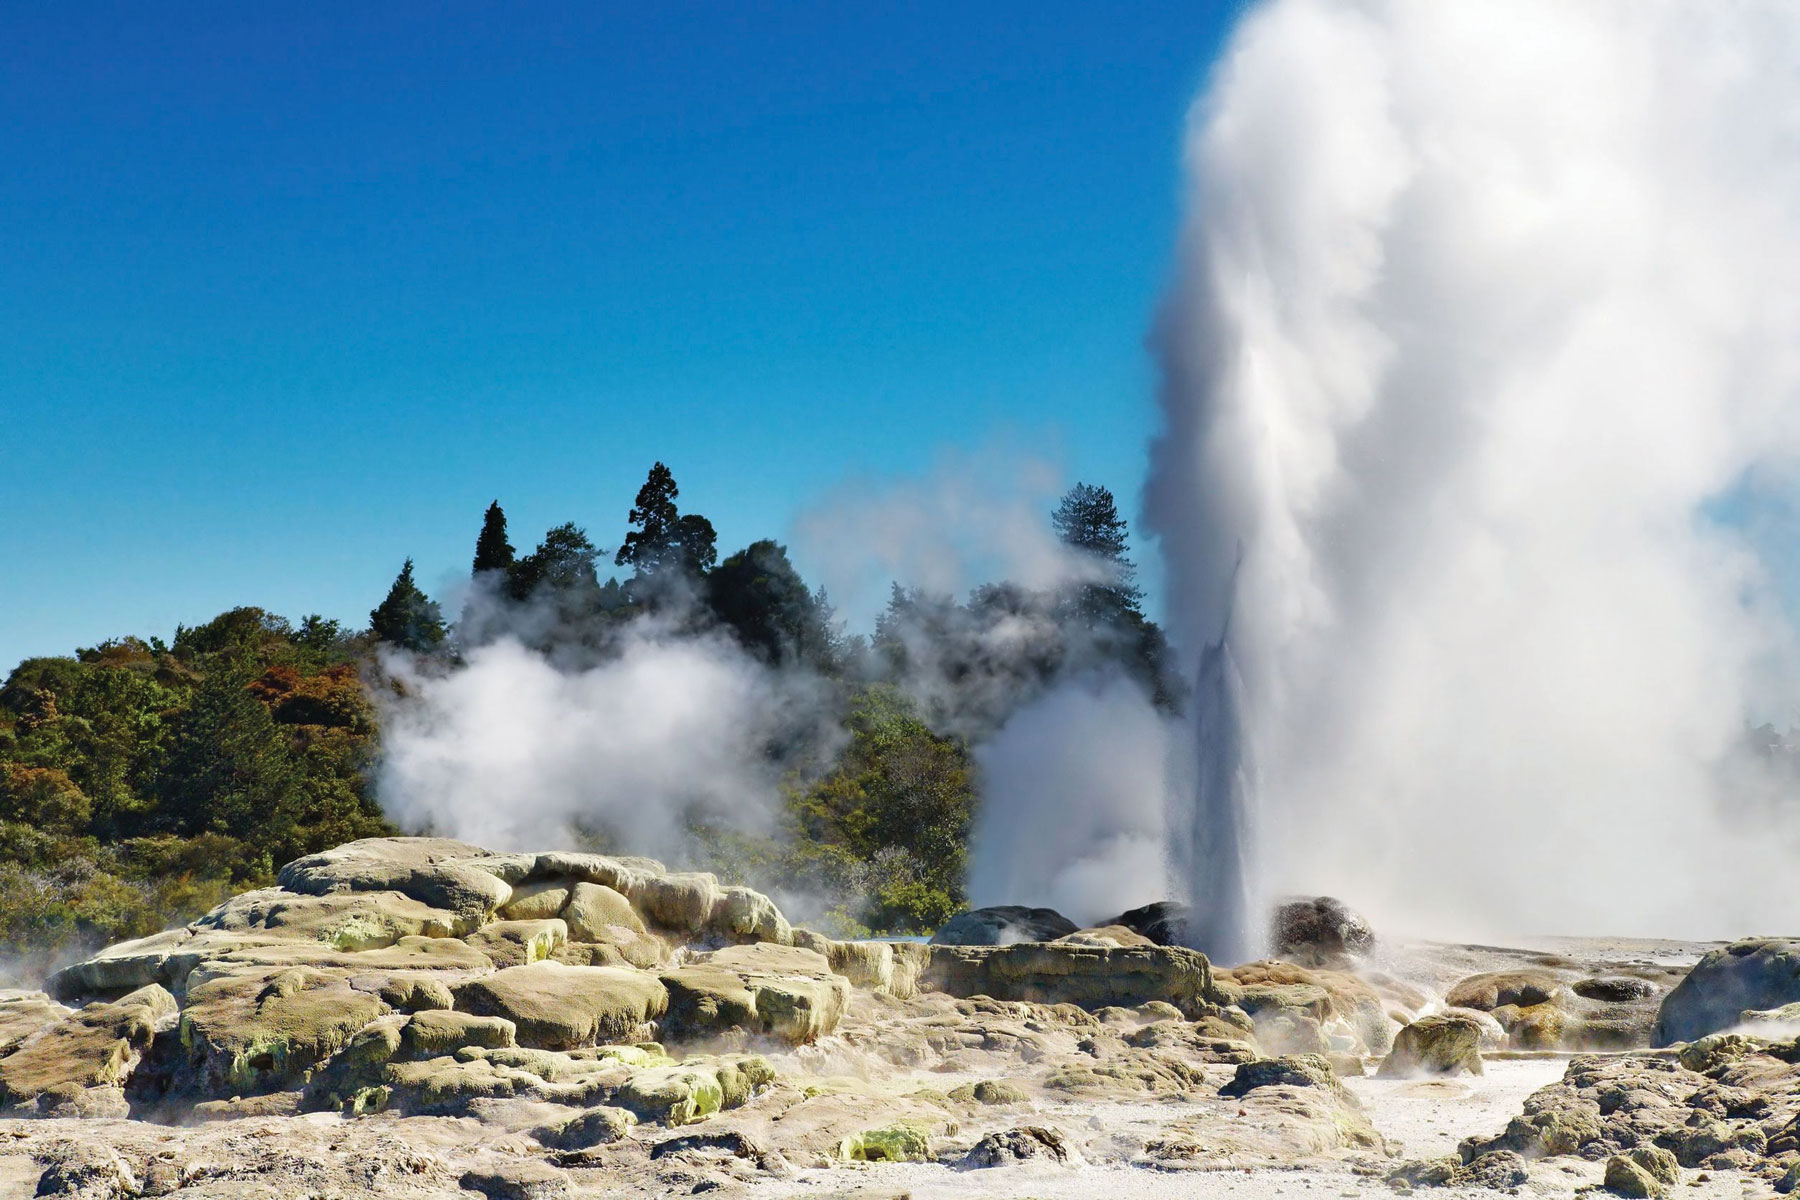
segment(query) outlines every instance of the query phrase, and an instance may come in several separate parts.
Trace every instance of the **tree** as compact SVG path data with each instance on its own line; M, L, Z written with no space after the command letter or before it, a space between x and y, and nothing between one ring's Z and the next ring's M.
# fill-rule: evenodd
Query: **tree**
M507 572L506 590L513 599L524 602L542 587L561 592L584 595L599 588L595 568L597 550L583 530L571 521L548 530L536 550L513 563Z
M419 653L433 651L445 638L445 629L440 609L414 582L412 560L408 557L387 596L370 614L370 630L380 641Z
M267 849L286 846L304 800L302 779L281 732L266 709L248 690L248 673L238 664L222 663L206 673L189 709L182 715L159 784L165 819L174 832L189 836L210 832L240 838Z
M1059 538L1070 547L1097 560L1106 569L1107 582L1082 584L1076 601L1078 611L1092 623L1115 620L1127 613L1139 613L1143 592L1135 583L1135 566L1127 556L1129 534L1127 521L1119 517L1112 492L1103 487L1077 482L1062 498L1051 519Z
M506 571L514 565L516 551L507 538L506 516L496 499L490 505L486 511L483 524L476 543L472 571L477 575L484 571Z
M706 577L707 602L715 616L735 633L741 644L771 663L806 662L830 670L837 660L838 636L832 625L829 606L809 589L788 558L785 547L765 538L728 557Z
M633 565L639 579L653 578L672 566L697 576L711 569L717 560L716 533L710 521L696 514L681 515L674 502L680 490L669 468L659 460L652 467L627 517L631 527L614 560L618 566Z

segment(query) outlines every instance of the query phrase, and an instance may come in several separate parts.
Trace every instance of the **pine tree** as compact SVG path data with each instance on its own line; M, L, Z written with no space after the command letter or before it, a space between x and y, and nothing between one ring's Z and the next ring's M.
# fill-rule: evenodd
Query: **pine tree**
M679 566L697 574L710 570L717 561L716 533L710 521L696 514L681 515L674 503L680 491L670 469L660 461L654 464L627 517L634 528L628 532L615 559L616 566L633 565L639 578L656 576L664 567Z
M482 528L477 540L473 562L473 573L478 574L484 571L494 570L505 571L512 567L515 560L515 550L508 540L507 533L506 516L496 499L486 511Z
M249 671L239 664L221 663L206 672L191 706L179 719L176 735L158 779L167 822L181 835L215 833L240 838L267 850L287 845L305 800L304 781L282 735L264 705L247 690Z
M1119 516L1112 493L1103 487L1079 482L1064 495L1052 516L1052 524L1063 543L1100 561L1107 573L1106 582L1081 585L1077 606L1090 621L1114 620L1127 614L1141 615L1142 590L1135 584L1135 566L1127 556L1129 535L1127 522Z
M446 633L440 609L414 582L412 560L407 558L387 597L370 615L370 630L380 641L419 653L429 652L443 642Z

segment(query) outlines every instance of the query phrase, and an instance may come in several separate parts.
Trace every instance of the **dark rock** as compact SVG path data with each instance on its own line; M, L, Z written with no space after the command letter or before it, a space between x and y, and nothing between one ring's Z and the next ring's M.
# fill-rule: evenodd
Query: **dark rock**
M935 932L929 943L935 945L980 946L1000 946L1026 942L1048 942L1078 932L1079 926L1053 909L1016 906L993 906L968 911L954 917Z
M1106 921L1098 922L1100 926L1123 926L1159 945L1186 945L1191 911L1189 906L1178 901L1167 900L1156 902L1130 910Z
M1271 938L1276 956L1306 965L1333 965L1346 959L1366 956L1375 948L1375 934L1366 919L1333 897L1287 898L1277 905L1271 919Z
M1745 1011L1772 1009L1800 1000L1800 940L1758 939L1738 942L1707 954L1663 1000L1654 1031L1654 1045L1665 1046L1688 1041L1735 1026Z
M1048 1158L1058 1162L1067 1162L1069 1151L1061 1134L1053 1130L1036 1125L987 1134L956 1164L963 1169L983 1169L1034 1158Z

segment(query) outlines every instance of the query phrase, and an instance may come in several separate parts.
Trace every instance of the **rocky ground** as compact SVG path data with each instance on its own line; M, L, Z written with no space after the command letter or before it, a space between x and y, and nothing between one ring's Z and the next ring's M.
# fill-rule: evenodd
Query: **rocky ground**
M1143 1197L1512 1192L1565 1196L1592 1187L1623 1195L1763 1195L1793 1190L1800 1177L1800 1047L1792 1028L1800 999L1800 943L1764 939L1720 948L1571 940L1514 948L1379 943L1339 907L1313 900L1278 921L1282 959L1224 969L1157 939L1178 930L1178 915L1160 905L1084 931L1030 910L977 914L936 945L837 942L791 927L765 896L641 860L573 854L497 854L443 840L395 839L354 844L289 865L276 888L239 897L187 928L119 946L57 974L43 992L0 995L0 1196L541 1197L633 1195Z

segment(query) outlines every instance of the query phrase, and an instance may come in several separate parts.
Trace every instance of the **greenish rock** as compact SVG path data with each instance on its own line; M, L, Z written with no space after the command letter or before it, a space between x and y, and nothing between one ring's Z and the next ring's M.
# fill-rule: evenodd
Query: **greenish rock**
M516 1027L510 1020L495 1016L483 1016L453 1011L429 1010L415 1013L400 1030L399 1053L410 1058L425 1058L451 1053L466 1046L489 1048L507 1048L516 1046Z
M668 991L658 979L635 970L600 967L572 967L553 962L542 962L500 970L493 975L463 983L453 989L460 1010L476 1014L502 1017L513 1022L519 1045L547 1049L565 1049L602 1043L629 1042L640 1025L662 1016L668 1006Z
M567 926L559 917L540 920L516 920L496 921L485 925L464 939L470 945L485 955L498 967L514 967L547 961L568 939Z
M564 1150L578 1150L612 1143L626 1137L638 1122L637 1116L628 1109L608 1105L591 1108L562 1120L549 1122L532 1130L532 1136L548 1148Z
M642 934L646 931L643 922L626 897L611 887L583 881L575 884L561 914L568 926L570 939L580 942L610 941L618 936L617 931L624 930L634 934Z
M499 910L499 916L506 921L541 920L559 917L570 900L571 886L566 877L534 880L514 884L511 896L505 906Z
M1402 1078L1426 1075L1450 1075L1465 1071L1479 1076L1484 1073L1480 1050L1482 1028L1476 1020L1451 1013L1423 1017L1403 1028L1395 1038L1392 1049L1378 1072L1383 1078Z
M947 1093L950 1100L987 1106L995 1106L1026 1102L1029 1097L1022 1089L1003 1080L983 1080L963 1085Z
M1631 1159L1620 1155L1615 1155L1608 1160L1603 1179L1604 1188L1614 1194L1638 1200L1648 1200L1664 1195L1665 1186L1657 1180L1643 1167Z
M925 1131L911 1124L899 1123L893 1125L862 1131L840 1140L836 1156L845 1161L876 1162L925 1162L931 1158L930 1138Z
M1003 946L933 945L925 948L927 963L919 979L920 987L962 997L984 995L999 1000L1073 1004L1090 1011L1109 1006L1135 1007L1150 1001L1163 1001L1188 1015L1219 999L1208 960L1200 953L1180 947L1096 947L1051 942Z
M180 1015L179 1038L187 1057L180 1072L185 1089L204 1096L221 1097L284 1089L301 1082L309 1071L348 1045L355 1035L388 1010L379 997L352 988L341 973L302 967L235 966L225 968L190 986Z
M673 1126L689 1124L718 1112L724 1107L724 1094L716 1073L700 1067L670 1066L636 1072L615 1096L616 1102L640 1118Z
M158 985L150 984L112 1002L92 1004L47 1025L21 1041L16 1049L0 1061L0 1105L16 1105L37 1099L44 1094L123 1085L160 1028L176 1014L175 997Z

